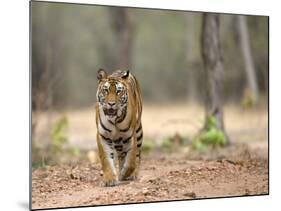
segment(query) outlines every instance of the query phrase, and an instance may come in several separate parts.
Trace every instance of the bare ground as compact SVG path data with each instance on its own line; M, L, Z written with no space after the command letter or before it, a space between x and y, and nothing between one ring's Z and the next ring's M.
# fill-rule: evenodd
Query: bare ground
M56 166L49 166L45 168L37 169L32 172L32 209L44 208L67 207L110 204L128 203L190 199L210 197L236 196L247 195L268 194L268 168L267 143L259 142L262 144L240 145L235 145L219 151L205 155L177 153L167 154L153 153L143 158L139 179L135 181L124 183L114 187L103 187L101 182L100 169L100 165L90 163L85 161L80 163Z

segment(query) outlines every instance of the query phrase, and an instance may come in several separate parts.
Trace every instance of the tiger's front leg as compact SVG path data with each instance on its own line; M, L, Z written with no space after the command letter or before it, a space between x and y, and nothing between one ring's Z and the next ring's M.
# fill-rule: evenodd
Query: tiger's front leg
M101 162L103 173L103 177L104 185L107 186L115 186L117 183L117 177L116 170L114 164L114 153L112 148L108 142L109 141L104 139L99 135L97 135L97 142L100 160Z
M134 141L132 140L130 141L133 142L129 145L131 145L127 151L122 153L120 157L119 155L119 180L132 180L136 178L135 175L135 171L137 166L136 159L137 148L133 145Z

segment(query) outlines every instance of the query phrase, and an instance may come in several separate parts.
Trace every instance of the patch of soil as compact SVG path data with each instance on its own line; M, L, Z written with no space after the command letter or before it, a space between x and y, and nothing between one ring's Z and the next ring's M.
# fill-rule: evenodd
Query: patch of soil
M248 152L244 155L240 153L239 156L226 156L208 158L206 159L193 157L191 161L186 155L170 154L168 155L159 153L144 157L142 163L139 178L135 181L129 182L113 187L103 187L101 180L100 164L91 164L86 162L76 163L75 165L49 166L45 168L37 169L32 172L32 209L82 206L95 205L127 203L190 199L198 198L249 195L268 194L268 163L267 156L259 156Z

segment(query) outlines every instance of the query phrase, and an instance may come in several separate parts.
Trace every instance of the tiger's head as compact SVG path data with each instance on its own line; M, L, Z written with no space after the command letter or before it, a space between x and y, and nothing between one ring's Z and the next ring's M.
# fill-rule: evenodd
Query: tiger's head
M129 74L130 74L128 69L128 71L124 71L118 70L116 71L112 74L108 76L105 70L103 69L99 69L97 73L97 78L99 82L97 92L97 96L96 94L97 101L100 105L105 115L109 117L111 119L115 120L124 114L125 111L127 107L128 99L128 88L126 84L126 78L128 78Z

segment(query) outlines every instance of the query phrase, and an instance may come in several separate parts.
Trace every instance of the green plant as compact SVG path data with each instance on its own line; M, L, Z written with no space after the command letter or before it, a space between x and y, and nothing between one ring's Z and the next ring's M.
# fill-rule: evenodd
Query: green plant
M142 148L142 152L144 153L148 153L154 149L156 145L155 146L155 141L150 139L145 139L147 140L143 140Z
M161 150L162 150L166 152L171 152L173 147L173 144L171 139L167 137L168 138L164 138L162 141L160 146Z
M70 151L71 155L78 157L79 157L81 153L79 148L70 148Z
M65 144L68 143L67 135L66 134L66 130L68 127L68 121L66 116L64 116L55 123L52 129L51 134L51 142L52 140L51 152L56 155L59 153L61 153Z
M199 151L204 151L210 146L222 146L226 144L226 137L222 130L219 129L217 125L217 122L214 116L209 116L206 121L206 125L204 130L198 135L195 138L192 145L193 147L194 148Z

